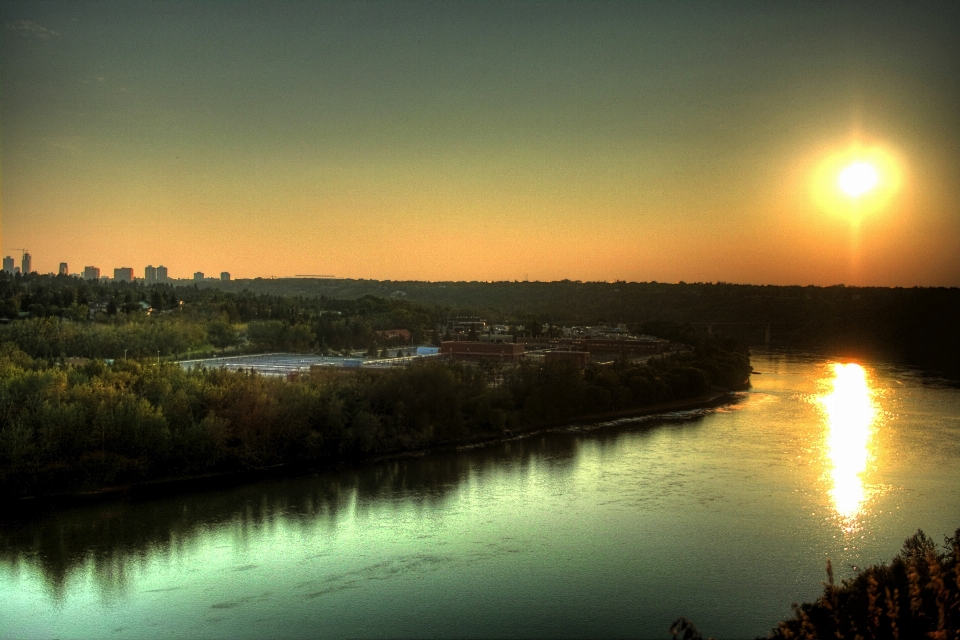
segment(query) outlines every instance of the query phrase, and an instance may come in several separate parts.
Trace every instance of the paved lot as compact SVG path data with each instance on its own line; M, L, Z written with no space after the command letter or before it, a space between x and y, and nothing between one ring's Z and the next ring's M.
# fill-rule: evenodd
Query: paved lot
M284 376L291 373L308 372L311 366L315 365L331 367L375 368L404 365L423 357L437 357L435 356L413 356L386 359L374 358L327 356L305 354L271 353L180 361L181 366L190 369L200 366L210 369L222 368L230 370L253 370L260 374Z

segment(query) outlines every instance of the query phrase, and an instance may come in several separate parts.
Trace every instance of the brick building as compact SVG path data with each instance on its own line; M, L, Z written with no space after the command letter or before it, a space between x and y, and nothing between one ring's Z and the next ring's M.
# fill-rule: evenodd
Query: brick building
M581 368L590 362L590 353L585 351L549 351L544 354L546 362L565 361L575 361Z
M458 341L443 341L440 347L440 353L442 357L447 357L459 360L470 360L474 361L485 360L491 360L507 362L518 362L524 352L523 344Z
M664 342L648 340L625 340L594 338L578 338L571 341L571 349L578 351L584 351L594 354L600 354L632 356L661 353Z

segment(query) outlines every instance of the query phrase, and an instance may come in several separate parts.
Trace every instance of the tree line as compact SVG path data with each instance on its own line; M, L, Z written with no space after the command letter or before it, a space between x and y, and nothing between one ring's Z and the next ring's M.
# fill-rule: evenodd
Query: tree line
M0 340L11 341L32 357L51 359L74 357L99 358L174 356L200 350L233 350L249 352L286 351L341 353L399 345L404 340L384 337L380 332L390 329L407 329L414 343L432 340L441 312L402 300L392 300L368 296L350 300L258 294L245 291L235 293L200 287L118 282L91 282L67 276L16 275L0 274Z
M745 350L729 351L729 345L705 344L692 351L640 364L624 361L581 369L571 362L527 363L505 372L453 362L427 362L378 374L364 373L347 376L335 371L319 372L295 381L243 372L183 368L175 364L121 359L110 365L96 359L73 367L31 357L8 341L0 347L0 494L10 497L213 472L260 468L281 463L319 464L361 456L426 447L438 443L476 437L494 437L508 430L523 429L619 410L638 409L658 403L700 396L712 389L745 385L751 367Z
M960 333L955 329L960 323L960 287L891 287L738 285L729 283L585 282L567 280L552 282L431 282L356 280L258 279L208 285L226 291L246 290L259 293L356 298L367 295L388 296L399 291L411 302L448 310L450 315L481 315L493 321L510 323L513 318L525 323L578 324L623 323L635 328L651 320L690 324L703 333L712 330L756 346L810 350L839 356L878 358L935 370L960 378Z

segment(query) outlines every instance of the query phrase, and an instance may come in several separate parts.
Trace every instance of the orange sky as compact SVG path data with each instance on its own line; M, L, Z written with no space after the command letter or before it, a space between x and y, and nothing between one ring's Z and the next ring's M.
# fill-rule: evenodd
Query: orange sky
M127 3L6 3L0 7L4 31L0 49L3 255L28 247L38 271L52 271L64 260L74 272L93 264L109 275L114 267L165 264L173 278L230 271L234 277L311 274L380 279L722 281L771 284L960 285L960 50L955 40L960 14L956 4L886 7L746 4L332 4L310 3ZM863 215L855 232L850 216L817 200L811 189L821 162L855 144L883 148L896 162L901 184L880 209Z

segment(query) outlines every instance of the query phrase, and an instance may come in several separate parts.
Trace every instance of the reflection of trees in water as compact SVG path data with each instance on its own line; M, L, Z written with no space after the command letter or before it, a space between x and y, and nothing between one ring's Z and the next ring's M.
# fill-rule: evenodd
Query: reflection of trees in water
M32 566L40 570L54 599L63 599L71 576L87 568L103 594L125 590L132 570L152 559L180 557L204 542L204 533L227 532L235 548L244 548L252 538L282 521L285 527L301 527L304 534L335 530L341 516L354 503L365 511L385 502L435 509L440 507L465 480L481 481L540 472L565 475L573 472L580 445L586 439L600 448L613 447L624 431L619 429L582 433L548 433L471 449L436 452L421 456L386 460L362 467L301 477L271 480L225 490L208 491L131 503L121 502L74 508L43 515L20 515L6 518L0 529L0 560L18 573Z

